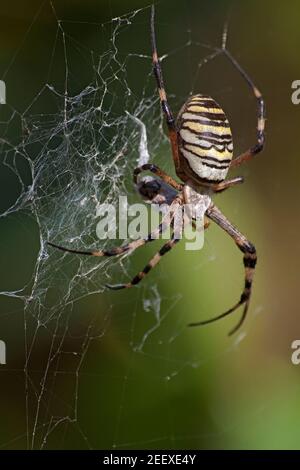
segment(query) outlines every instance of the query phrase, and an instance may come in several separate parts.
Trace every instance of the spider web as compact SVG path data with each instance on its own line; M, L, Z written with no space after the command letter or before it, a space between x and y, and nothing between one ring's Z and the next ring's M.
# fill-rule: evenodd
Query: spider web
M47 247L47 240L77 249L100 245L96 235L97 209L101 203L116 203L119 195L128 195L130 202L137 199L131 180L132 171L141 157L141 123L145 124L149 152L152 161L169 150L152 73L148 39L149 8L139 9L105 23L79 22L62 19L54 4L46 4L52 11L53 31L47 65L47 78L22 109L9 103L6 110L8 117L1 122L1 164L14 179L18 189L13 199L1 213L2 224L11 222L34 235L38 246L32 270L24 286L5 289L0 294L6 308L1 320L16 326L18 333L12 366L8 363L9 376L7 390L15 390L19 416L1 441L2 448L115 448L180 446L187 442L196 443L207 438L195 426L177 427L171 407L173 393L180 390L176 377L210 363L216 356L197 344L192 349L186 345L186 319L180 291L161 288L159 283L168 273L161 267L151 281L123 298L103 293L105 282L134 274L138 266L132 257L93 259L61 253ZM147 403L133 403L133 396L143 396L144 388L154 382L156 393L165 395L166 413L164 425L137 431L128 427L128 422L146 407L150 412L158 404L148 396ZM161 58L164 64L171 57L197 46L203 53L197 71L217 55L216 49L197 43L187 33L185 42ZM216 256L210 246L206 259L196 263L195 275ZM20 50L7 71L6 82L11 77L18 62ZM82 28L91 30L92 41L82 41ZM39 10L24 41L39 21ZM134 38L144 36L146 41L138 47ZM171 95L173 102L180 103L182 98ZM132 44L132 50L125 49L122 44ZM93 411L85 407L90 400ZM142 84L136 76L144 76Z

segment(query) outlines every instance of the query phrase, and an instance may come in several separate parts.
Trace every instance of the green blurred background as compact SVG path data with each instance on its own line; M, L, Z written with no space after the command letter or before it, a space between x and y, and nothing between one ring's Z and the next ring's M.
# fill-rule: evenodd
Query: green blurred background
M177 112L191 90L210 94L225 108L233 129L236 154L255 142L255 101L241 79L222 57L201 67L195 81L196 66L205 53L194 47L180 48L189 40L219 46L225 18L231 10L228 47L263 92L267 107L267 143L263 154L238 171L246 177L246 183L217 197L219 207L256 245L259 256L250 311L241 333L229 339L226 335L240 314L204 328L188 329L186 323L223 312L237 300L243 284L242 257L231 240L217 227L210 226L203 251L199 253L185 251L183 243L165 258L160 266L136 290L91 295L76 302L73 309L61 313L55 336L47 327L39 329L34 348L28 352L29 337L36 332L36 318L25 318L23 300L7 294L0 297L0 338L7 343L7 365L1 365L0 448L22 448L71 449L194 448L259 449L300 448L299 432L300 416L300 367L291 363L291 342L300 337L300 327L297 291L299 287L299 158L298 134L300 108L291 103L291 82L299 78L300 4L295 0L285 3L271 0L235 2L211 0L173 2L166 0L156 3L159 54L174 52L163 62L165 80L171 103ZM49 2L11 0L1 5L1 43L0 72L7 85L7 102L23 111L46 80L57 26ZM0 291L19 290L30 281L39 247L39 233L34 220L21 212L0 218ZM91 23L103 23L149 4L142 1L54 1L57 17L74 22L72 27L88 50L98 46ZM3 163L0 170L1 211L5 211L20 193L19 181L11 170ZM139 18L140 36L122 43L122 53L133 51L146 54L149 47L149 11L145 10ZM155 244L134 254L129 267L131 275L140 269L160 244ZM167 170L173 172L170 153L164 145L153 158ZM76 86L85 86L85 71L76 71ZM138 87L145 77L137 72L131 83ZM9 110L1 105L0 121L8 120ZM18 138L17 129L8 135L12 141ZM44 112L40 101L36 112ZM55 357L50 355L54 347L58 352ZM43 382L46 366L50 372ZM156 317L159 307L161 321ZM125 276L120 268L119 277Z

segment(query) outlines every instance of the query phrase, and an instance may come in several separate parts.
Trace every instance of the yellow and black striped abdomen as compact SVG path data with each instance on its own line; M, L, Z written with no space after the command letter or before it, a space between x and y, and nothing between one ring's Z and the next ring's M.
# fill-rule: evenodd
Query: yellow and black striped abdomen
M179 136L179 142L180 152L187 161L189 166L196 175L205 180L216 182L224 180L227 174L232 157L233 151L233 146L232 135L228 120L220 106L209 96L199 94L191 97L185 104L178 115L177 124Z

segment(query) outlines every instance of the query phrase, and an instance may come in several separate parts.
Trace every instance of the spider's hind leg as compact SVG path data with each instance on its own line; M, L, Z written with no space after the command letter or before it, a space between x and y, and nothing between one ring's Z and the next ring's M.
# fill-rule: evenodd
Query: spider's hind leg
M244 178L240 176L227 180L223 181L219 183L212 185L212 188L214 192L221 192L237 184L241 184L244 182Z
M250 77L226 48L222 48L225 55L240 74L244 79L252 91L257 103L257 110L256 143L251 147L243 153L235 158L231 161L230 168L237 167L243 163L248 161L263 150L265 142L265 136L266 108L265 103L263 97L261 93Z
M153 71L157 86L161 107L168 128L169 138L170 143L172 152L173 160L177 176L184 180L185 175L183 169L181 168L181 164L178 147L178 138L175 121L173 114L169 105L164 83L160 60L158 55L156 42L155 27L155 8L153 3L151 10L151 20L150 24L151 34L152 56L153 67Z

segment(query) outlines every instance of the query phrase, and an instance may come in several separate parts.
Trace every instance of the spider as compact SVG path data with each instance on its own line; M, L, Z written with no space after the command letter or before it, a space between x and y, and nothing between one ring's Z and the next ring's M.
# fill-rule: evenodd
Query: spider
M243 290L240 298L234 306L223 313L207 320L191 323L190 326L204 325L220 319L230 314L240 307L244 306L242 315L238 323L228 334L236 332L246 318L250 300L254 272L257 260L256 250L254 246L222 213L210 198L214 193L218 193L245 181L241 176L225 180L229 169L236 167L246 162L263 150L265 138L265 105L262 95L250 78L226 48L222 46L222 51L245 80L252 91L257 101L257 139L255 145L233 159L233 144L231 131L229 123L221 107L209 96L202 94L197 94L188 98L175 120L169 105L165 89L160 61L157 53L154 17L156 13L152 4L150 21L153 69L157 85L162 111L165 117L176 174L181 181L180 184L154 164L145 164L135 169L133 177L135 185L140 184L140 193L152 198L157 195L162 187L170 187L174 195L170 205L171 209L175 204L186 204L209 197L209 204L205 213L206 217L222 228L233 240L243 254L243 261L245 269L245 281ZM125 245L107 250L83 251L68 248L48 242L52 246L60 250L81 255L102 256L116 256L134 250L157 238L166 228L166 223L164 219L157 229L144 238L133 241ZM176 232L172 218L168 222L172 229L172 236L137 275L130 282L107 287L113 289L129 288L138 284L160 260L162 256L168 252L179 242L180 238ZM139 177L143 171L148 171L154 174L159 178L150 184L140 182ZM207 228L208 224L203 227Z

